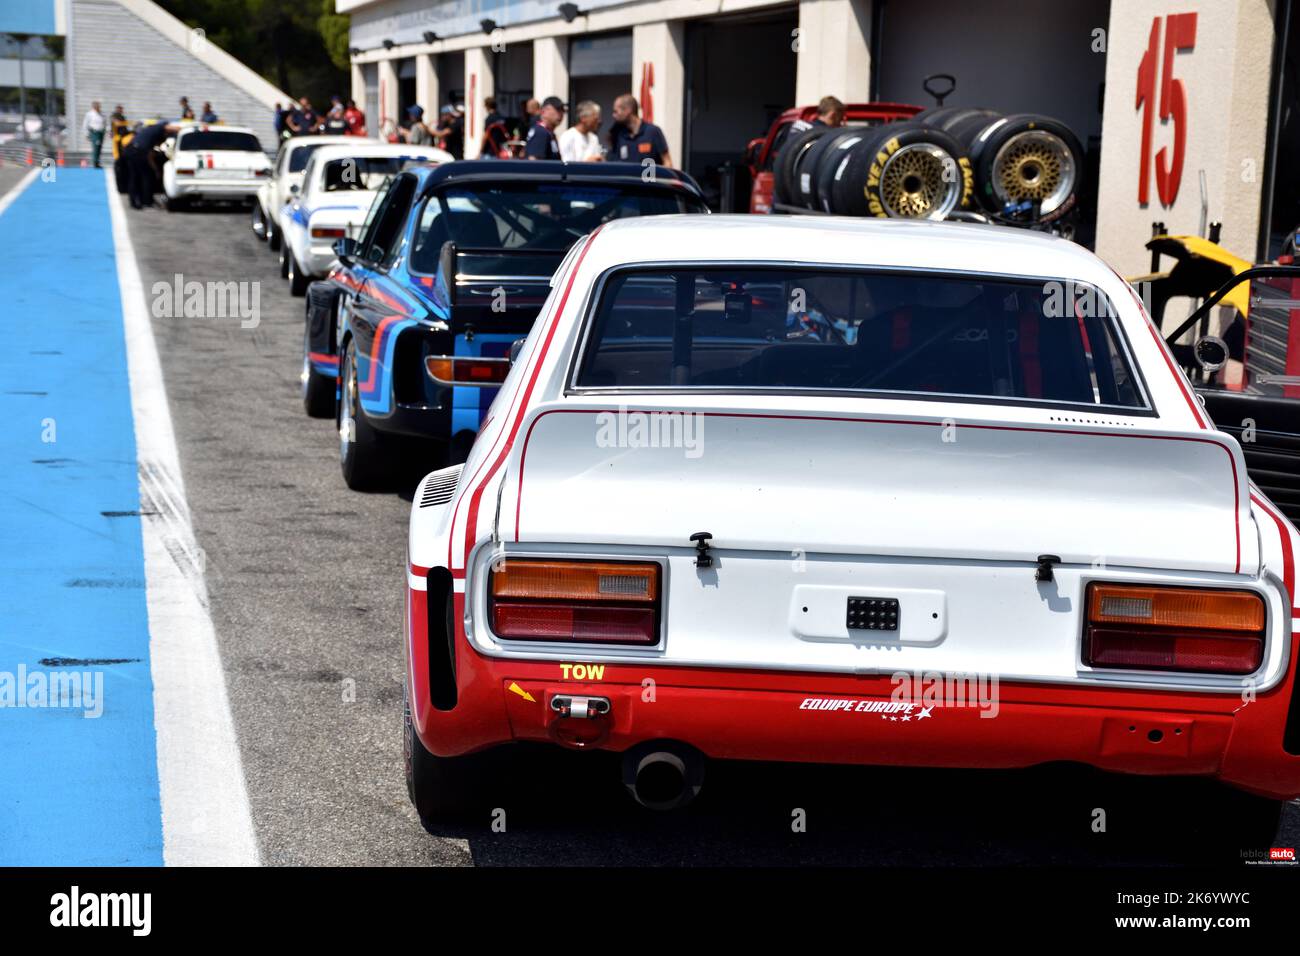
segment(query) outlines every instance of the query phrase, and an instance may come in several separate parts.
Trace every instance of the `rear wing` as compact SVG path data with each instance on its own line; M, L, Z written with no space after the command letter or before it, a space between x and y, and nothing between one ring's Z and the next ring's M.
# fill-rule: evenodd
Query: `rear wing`
M448 304L452 306L470 301L469 297L485 287L501 288L505 291L507 305L510 287L532 287L549 288L550 278L568 250L552 251L458 246L454 241L447 241L442 246L439 258L439 271L446 284Z

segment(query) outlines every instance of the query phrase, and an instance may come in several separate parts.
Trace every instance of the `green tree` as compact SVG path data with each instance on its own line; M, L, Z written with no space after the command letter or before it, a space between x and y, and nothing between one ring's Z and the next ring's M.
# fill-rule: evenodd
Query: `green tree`
M203 29L206 38L294 97L308 95L317 106L325 105L332 94L344 92L349 84L348 33L349 17L334 13L334 0L158 0L163 7L193 28Z

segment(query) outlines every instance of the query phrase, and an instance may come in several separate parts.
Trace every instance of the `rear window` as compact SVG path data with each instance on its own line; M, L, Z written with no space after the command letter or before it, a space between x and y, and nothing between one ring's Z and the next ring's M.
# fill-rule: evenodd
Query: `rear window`
M686 190L617 185L534 183L467 184L440 190L427 200L420 217L412 262L414 272L435 273L442 244L450 240L467 249L562 253L577 240L611 219L706 211L702 203Z
M1099 290L1082 284L935 274L913 274L714 267L701 269L620 271L605 281L574 379L577 388L742 389L838 391L1123 407L1147 407L1132 366L1118 339L1111 304Z
M311 155L324 144L306 144L294 147L289 156L289 166L288 171L293 173L302 172L305 168Z
M350 157L328 161L324 170L322 182L324 191L373 191L378 189L387 178L415 165L430 162L426 157L411 157L391 156L387 157Z
M178 143L178 148L190 151L240 151L261 152L261 146L257 138L252 133L220 130L200 130L185 133Z

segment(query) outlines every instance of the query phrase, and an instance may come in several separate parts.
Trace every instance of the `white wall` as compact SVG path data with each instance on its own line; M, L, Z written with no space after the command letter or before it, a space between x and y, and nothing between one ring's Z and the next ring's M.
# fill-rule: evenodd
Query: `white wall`
M1273 37L1270 6L1262 0L1113 0L1109 34L1105 125L1100 170L1097 251L1123 275L1140 274L1149 268L1149 255L1143 247L1153 221L1165 221L1169 233L1196 233L1201 209L1199 171L1206 173L1210 221L1223 221L1222 244L1230 251L1249 260L1255 257L1263 181ZM1179 190L1172 206L1161 204L1153 165L1147 204L1138 202L1143 110L1135 108L1138 66L1147 47L1153 17L1189 12L1198 14L1194 49L1173 56L1174 76L1183 81L1188 104L1185 156ZM1161 123L1157 101L1152 130L1151 157L1163 147L1173 150L1174 122ZM1163 22L1158 65L1163 72ZM1294 175L1294 170L1278 170L1281 176Z

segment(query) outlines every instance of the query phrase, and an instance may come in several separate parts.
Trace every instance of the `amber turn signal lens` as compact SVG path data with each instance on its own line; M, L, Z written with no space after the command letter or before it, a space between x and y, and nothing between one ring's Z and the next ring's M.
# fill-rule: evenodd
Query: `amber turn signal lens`
M497 385L505 381L510 369L509 360L504 358L458 358L450 356L428 356L426 360L426 371L435 382L444 385Z
M1265 609L1263 599L1255 592L1171 587L1152 587L1092 583L1088 590L1088 620L1091 625L1142 625L1150 627L1261 633L1265 626Z
M503 559L492 566L491 593L494 599L558 600L563 601L653 604L658 597L659 565L652 562L640 563L514 559Z

